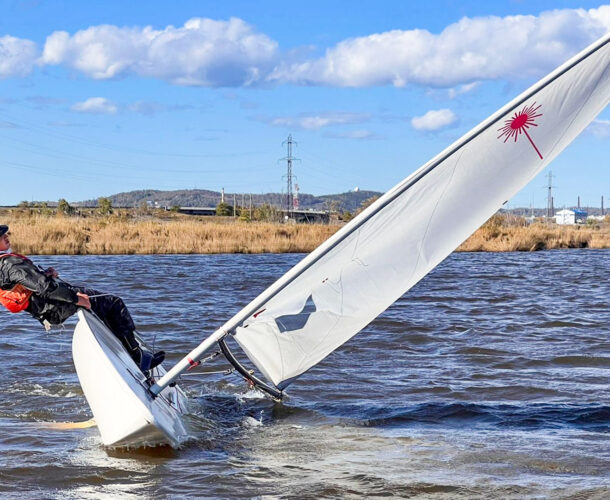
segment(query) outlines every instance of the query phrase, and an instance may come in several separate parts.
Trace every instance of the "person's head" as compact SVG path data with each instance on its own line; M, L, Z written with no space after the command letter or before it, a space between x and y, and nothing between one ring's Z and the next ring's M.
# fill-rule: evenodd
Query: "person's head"
M0 225L0 251L6 251L10 249L9 228L7 225Z

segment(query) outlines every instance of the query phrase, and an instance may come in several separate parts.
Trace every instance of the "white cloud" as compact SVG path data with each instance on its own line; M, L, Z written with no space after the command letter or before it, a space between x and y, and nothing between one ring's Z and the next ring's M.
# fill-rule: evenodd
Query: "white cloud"
M479 87L481 82L471 82L473 83L459 85L458 87L455 87L448 90L448 96L450 99L454 99L458 96L464 94L469 93L475 90Z
M0 79L12 77L21 77L30 73L35 63L38 56L38 49L35 43L29 40L16 38L8 35L0 38Z
M610 4L594 9L561 9L544 12L537 16L527 15L499 17L495 16L464 18L435 34L423 29L395 30L347 39L327 49L323 57L312 59L310 49L289 48L281 54L277 42L240 19L218 20L194 17L178 28L170 25L164 28L99 25L72 33L57 31L48 35L41 58L37 59L38 49L34 42L9 36L0 37L0 78L27 75L35 64L60 65L95 79L107 79L131 76L161 79L174 84L212 87L287 84L345 87L364 87L390 85L401 87L411 84L447 89L450 97L472 90L478 81L529 78L542 76L592 41L610 31Z
M597 119L590 124L587 129L590 133L599 138L610 138L610 120Z
M610 4L596 9L568 9L548 11L537 16L521 16L465 18L448 26L438 35L422 29L408 30L396 30L345 40L330 48L322 58L278 66L269 77L271 81L309 85L323 85L343 87L361 87L387 85L402 87L410 83L436 87L451 87L479 80L514 79L542 76L610 29Z
M74 111L90 113L111 114L116 114L118 110L118 106L113 103L107 99L102 97L92 97L82 102L76 103L70 108Z
M276 126L291 127L309 130L318 130L322 128L334 125L344 125L364 122L370 119L370 116L366 114L343 112L337 112L335 113L324 113L316 115L303 115L295 117L280 117L264 120Z
M458 117L449 109L442 109L440 110L433 110L429 111L422 116L415 117L411 120L411 124L416 130L427 131L435 131L448 126L456 122Z
M249 85L257 81L273 67L277 54L277 43L265 35L253 31L252 27L240 19L234 18L224 21L201 18L193 18L180 27L168 26L160 31L150 27L130 28L107 25L94 26L71 35L62 31L55 32L48 37L44 49L42 60L47 64L63 65L77 70L92 78L105 79L128 75L163 79L179 85L216 86L232 86Z

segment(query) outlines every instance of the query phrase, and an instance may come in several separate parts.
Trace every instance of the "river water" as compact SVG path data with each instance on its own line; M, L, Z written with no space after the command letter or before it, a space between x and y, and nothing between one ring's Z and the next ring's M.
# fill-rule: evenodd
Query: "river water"
M103 449L96 428L59 430L48 422L83 422L91 417L73 368L70 348L73 319L63 329L46 333L32 317L0 311L0 347L2 382L0 393L0 498L50 498L364 498L387 497L455 498L610 498L610 250L565 250L533 253L454 254L368 327L287 389L288 398L280 405L249 389L236 375L189 375L180 383L190 397L191 438L180 451L166 448L126 451ZM38 257L36 263L57 268L65 280L116 293L125 298L144 338L167 351L171 363L188 351L300 259L303 255L209 255L201 256L122 256ZM214 371L227 367L221 360L205 368Z

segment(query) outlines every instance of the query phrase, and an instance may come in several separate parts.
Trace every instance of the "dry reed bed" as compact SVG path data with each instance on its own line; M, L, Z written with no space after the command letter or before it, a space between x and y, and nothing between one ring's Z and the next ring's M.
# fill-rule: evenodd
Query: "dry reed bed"
M31 217L5 221L10 225L14 250L27 254L51 255L56 254L200 254L225 253L273 253L310 252L337 230L337 226L321 225L285 225L269 223L222 223L213 221L187 220L160 221L152 220L127 220L116 218L91 218Z
M496 252L519 251L532 251L550 249L581 248L610 248L610 229L599 229L594 227L533 225L529 226L499 226L485 224L458 248L458 251L489 251Z
M102 218L52 217L34 216L25 218L8 216L1 223L10 223L14 250L26 254L153 254L270 253L310 252L341 227L337 225L291 225L268 223L219 222L215 220L183 219L165 221L157 220L132 220L118 217ZM506 227L487 223L460 246L458 251L528 251L563 248L610 248L610 230L604 225L601 229L589 228L533 226L525 227Z

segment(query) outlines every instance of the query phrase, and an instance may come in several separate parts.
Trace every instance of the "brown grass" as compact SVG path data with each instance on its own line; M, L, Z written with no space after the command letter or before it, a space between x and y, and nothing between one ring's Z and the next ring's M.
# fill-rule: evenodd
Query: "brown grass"
M537 224L527 226L515 221L511 222L510 219L494 216L480 228L458 248L458 251L490 251L495 252L518 251L532 251L550 249L581 248L610 248L610 225L606 224L591 226L564 226Z
M219 222L215 220L182 219L170 220L128 220L121 218L66 218L33 216L28 218L4 219L11 227L13 250L26 254L172 254L213 253L268 253L310 252L337 230L337 226L323 225L285 225L270 223Z
M35 215L27 216L6 213L1 215L0 222L10 224L14 250L26 254L153 254L270 253L310 252L340 228L339 224L325 225L298 225L256 222L240 222L230 218L198 218L186 216L175 216L163 218L130 218L125 215L106 217L68 217ZM525 226L511 219L494 216L459 247L457 251L529 251L564 248L610 248L610 224L595 226L549 226L539 225Z

